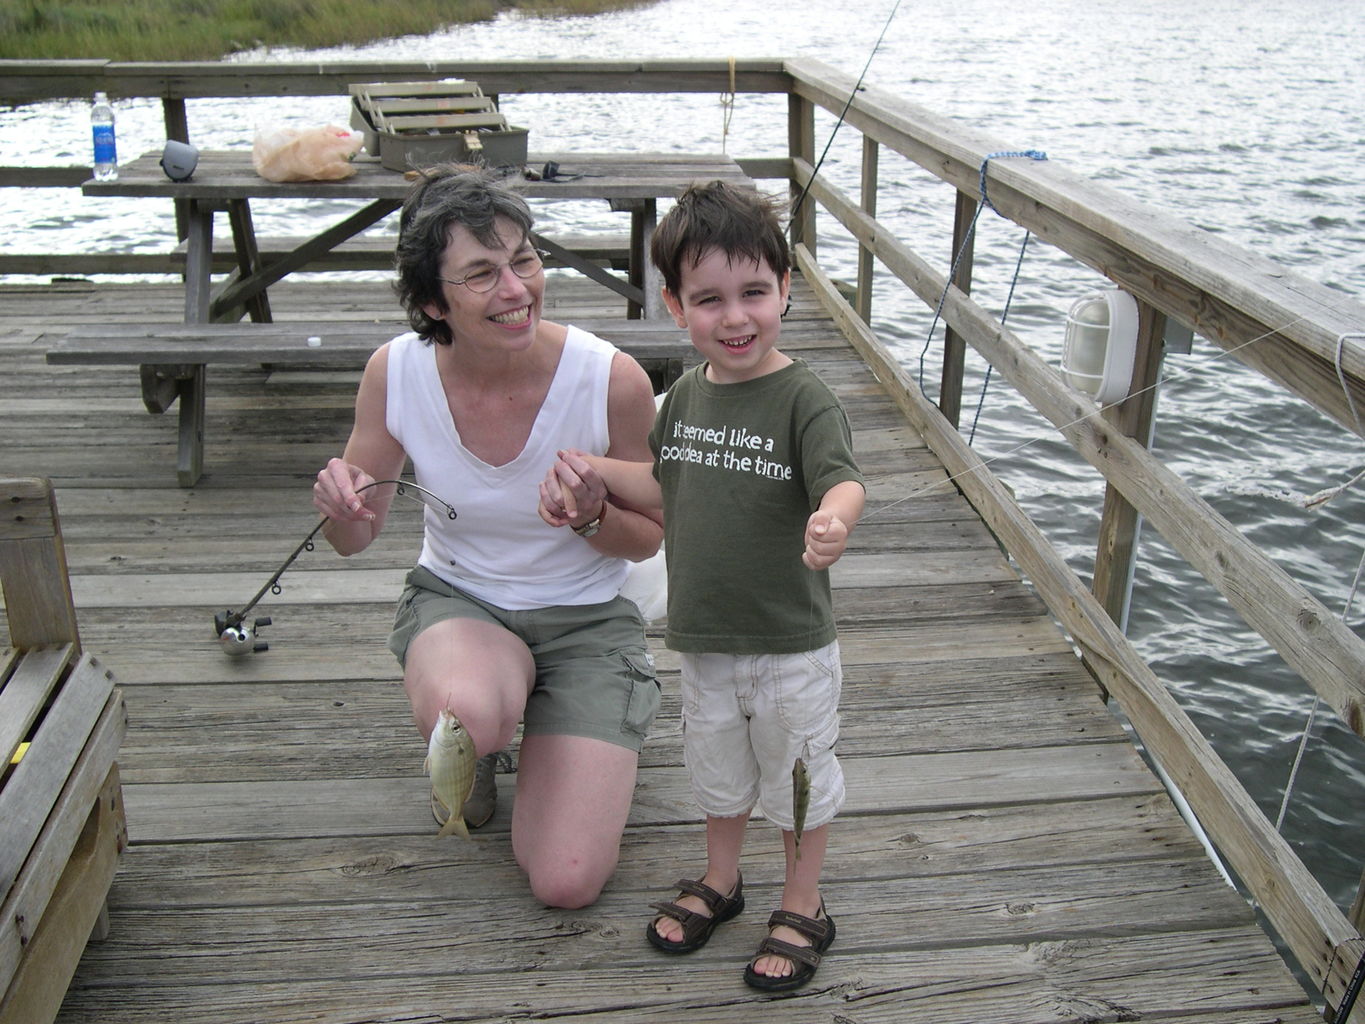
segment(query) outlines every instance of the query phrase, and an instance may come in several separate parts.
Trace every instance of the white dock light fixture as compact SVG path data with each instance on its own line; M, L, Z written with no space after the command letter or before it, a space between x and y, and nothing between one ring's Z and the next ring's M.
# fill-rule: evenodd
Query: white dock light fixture
M1127 398L1131 385L1135 359L1138 323L1138 305L1132 295L1114 287L1085 297L1073 304L1067 316L1062 362L1063 375L1068 385L1090 395L1103 407Z

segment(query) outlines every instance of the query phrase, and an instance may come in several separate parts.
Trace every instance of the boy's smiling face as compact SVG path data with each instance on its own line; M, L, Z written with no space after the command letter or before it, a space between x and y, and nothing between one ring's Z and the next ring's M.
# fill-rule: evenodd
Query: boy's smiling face
M687 328L693 345L708 362L707 378L716 383L735 383L760 377L788 365L792 361L776 348L790 285L790 273L779 279L767 264L738 256L733 259L718 248L708 249L694 267L689 260L682 266L679 294L664 290L664 300L679 327Z

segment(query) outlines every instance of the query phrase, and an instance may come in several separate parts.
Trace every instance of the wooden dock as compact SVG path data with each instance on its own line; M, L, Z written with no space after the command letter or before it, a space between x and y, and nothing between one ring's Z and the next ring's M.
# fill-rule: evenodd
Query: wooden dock
M581 1022L668 1021L1017 1022L1126 1021L1249 1024L1322 1020L1240 897L1222 879L1112 715L1067 641L958 493L921 493L947 475L799 281L783 347L813 364L847 404L870 491L867 517L834 575L846 674L841 748L849 799L831 834L823 891L840 936L810 987L773 1001L746 988L739 975L779 894L782 866L778 831L756 821L743 861L751 908L695 956L666 960L643 942L648 904L703 867L703 835L681 762L676 660L652 630L665 702L647 743L618 873L596 906L570 912L545 909L531 897L512 859L508 831L516 776L501 775L498 815L469 842L437 838L427 806L421 747L385 639L401 577L416 556L421 516L398 505L382 541L348 561L323 548L303 555L257 611L272 616L266 652L229 660L213 640L213 613L244 604L316 522L308 491L314 471L343 447L358 371L213 369L205 477L192 491L176 486L174 417L146 414L130 368L46 365L43 350L59 324L180 318L180 287L71 284L0 288L0 473L54 479L84 644L114 672L128 702L129 730L119 758L131 840L110 893L110 936L88 947L58 1019L64 1022L347 1022L505 1021L570 1016ZM384 287L284 283L270 293L276 318L394 319ZM555 282L549 319L604 315L599 294Z

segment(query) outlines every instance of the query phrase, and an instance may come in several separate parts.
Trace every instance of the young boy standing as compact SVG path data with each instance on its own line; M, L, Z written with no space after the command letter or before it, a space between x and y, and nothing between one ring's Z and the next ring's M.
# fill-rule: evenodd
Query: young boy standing
M646 933L650 943L668 954L694 952L745 906L739 862L748 818L756 803L783 832L787 863L781 907L769 920L769 933L744 972L747 984L766 991L792 990L809 981L836 932L818 889L830 822L843 804L845 782L833 749L838 736L841 671L828 577L864 507L864 487L853 457L848 419L836 397L803 362L784 355L777 346L789 292L791 257L774 203L758 194L717 181L689 189L658 224L650 252L664 279L664 303L706 361L682 377L665 396L650 437L654 466L563 452L541 487L541 516L552 525L564 525L588 508L604 508L608 492L637 507L663 507L669 587L666 644L681 653L684 748L691 786L706 816L708 866L702 879L681 881L677 900L659 904ZM809 796L798 850L793 792L797 758L809 776Z

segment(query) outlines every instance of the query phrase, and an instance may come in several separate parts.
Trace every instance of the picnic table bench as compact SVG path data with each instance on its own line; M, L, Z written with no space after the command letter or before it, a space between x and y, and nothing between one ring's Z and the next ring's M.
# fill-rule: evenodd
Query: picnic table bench
M48 1024L54 1019L88 939L102 937L108 931L107 896L119 855L126 844L126 828L116 756L126 729L124 702L111 674L92 656L82 653L51 482L34 478L0 478L0 579L9 627L9 647L0 649L0 892L3 896L0 932L0 1024Z
M392 268L397 239L396 235L385 233L358 235L340 242L330 250L316 253L300 269L308 271L357 271ZM559 246L573 254L576 262L581 261L618 270L628 270L630 262L630 241L627 234L565 235L558 239ZM269 267L307 244L308 239L301 236L267 236L257 238L257 252L262 266ZM234 271L238 264L229 239L214 238L210 268L215 273ZM189 243L185 241L178 244L166 257L171 270L184 272L189 258ZM571 266L563 259L551 252L545 259L546 268L559 268Z
M0 274L87 275L141 273L185 273L189 259L189 242L182 242L173 248L158 251L65 253L0 252ZM345 240L330 250L314 253L299 269L312 272L391 270L396 238L389 234L364 234ZM630 268L630 241L627 234L583 235L562 236L559 243L574 255L575 259L603 268L624 271ZM257 238L257 251L263 268L284 259L307 243L302 236L268 236ZM214 238L208 267L211 273L231 273L239 267L230 239ZM570 266L561 258L552 254L544 261L549 269Z
M47 346L46 359L50 364L133 365L140 367L144 403L150 412L163 413L178 399L180 403L177 466L179 485L192 487L202 475L205 422L206 369L209 364L361 367L377 347L407 328L402 322L242 322L236 323L117 325L88 325L66 332L48 332L39 340ZM574 319L574 324L599 336L636 358L651 376L657 393L665 389L681 374L685 361L696 357L685 332L667 320Z

